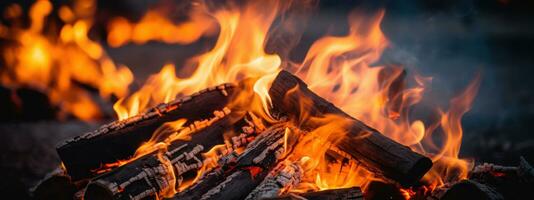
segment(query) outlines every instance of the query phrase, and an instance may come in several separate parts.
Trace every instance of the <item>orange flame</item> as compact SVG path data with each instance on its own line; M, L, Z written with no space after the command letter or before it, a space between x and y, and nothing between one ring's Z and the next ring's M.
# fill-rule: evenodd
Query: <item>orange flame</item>
M59 14L65 24L58 30L52 30L44 29L46 23L45 19L53 10L52 4L46 0L39 0L32 5L28 14L31 21L30 27L24 29L17 23L6 29L6 33L1 36L16 43L12 45L1 46L6 67L0 70L0 83L5 86L14 88L24 86L28 86L46 92L53 104L60 106L62 114L69 113L83 120L94 119L101 115L99 106L91 98L90 94L82 89L77 83L85 84L98 89L102 97L107 98L111 95L121 97L127 94L129 85L133 80L133 75L127 67L123 66L118 67L108 58L100 45L88 38L88 32L91 26L91 17L95 7L94 2L87 0L74 3L74 11L71 7L61 6ZM13 21L17 21L21 11L16 11L21 8L13 4L7 12L11 16ZM53 35L54 31L58 31L60 35Z

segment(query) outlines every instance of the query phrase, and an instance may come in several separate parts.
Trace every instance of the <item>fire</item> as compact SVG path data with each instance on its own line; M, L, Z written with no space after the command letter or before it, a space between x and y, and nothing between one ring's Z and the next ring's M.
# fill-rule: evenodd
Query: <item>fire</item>
M331 36L324 37L313 43L303 62L284 65L286 69L294 72L308 84L309 88L345 111L400 143L409 146L415 151L431 157L436 164L424 179L434 187L443 184L443 179L453 177L457 179L464 178L469 168L469 161L458 158L458 151L461 144L461 117L469 108L477 91L478 81L472 83L463 94L453 100L449 111L441 113L441 121L426 126L421 120L410 119L409 110L422 100L424 93L432 78L408 74L401 66L378 66L374 65L388 46L388 41L380 27L385 11L380 11L370 19L355 12L349 18L350 31L348 35L339 37ZM231 82L251 78L255 80L252 89L260 101L249 100L250 94L242 95L254 111L264 113L261 117L268 119L273 119L269 111L272 106L268 92L271 83L282 68L281 58L274 54L267 54L264 50L269 28L277 16L283 11L281 2L249 2L245 6L220 9L211 14L220 28L217 41L211 50L190 60L184 68L185 78L177 78L173 65L167 65L157 74L150 78L141 89L126 99L118 101L115 107L121 119L135 115L147 108L161 102L167 102L178 96L188 94L207 87L226 82ZM289 159L296 161L306 158L302 166L305 172L302 182L290 190L295 191L320 190L358 186L365 187L370 181L378 179L354 162L330 161L329 156L347 156L332 146L344 133L335 132L344 124L334 116L325 116L319 119L310 119L303 113L299 120L312 120L320 122L323 126L307 134L293 151ZM441 126L444 131L443 146L432 143L431 137L437 126ZM408 87L405 80L412 80L415 84ZM147 16L134 26L141 26ZM204 23L200 22L194 26L202 27ZM188 40L187 34L183 40Z
M98 89L101 97L108 98L112 95L120 98L128 93L128 85L133 81L133 75L127 67L123 66L117 67L105 53L103 49L99 44L88 37L88 33L91 26L95 5L93 1L79 1L74 4L74 8L63 6L58 10L64 24L59 30L49 30L48 24L53 22L45 21L54 8L48 0L39 0L32 5L28 14L31 22L29 27L23 27L20 20L22 13L20 6L14 4L8 7L6 12L12 21L12 27L5 27L5 33L0 36L10 41L14 41L12 45L1 46L6 66L0 72L0 83L4 86L11 88L27 86L40 90L48 94L52 103L60 107L61 115L70 114L84 120L96 119L101 115L99 106L93 101L90 93L82 89L82 84Z
M266 74L273 74L279 70L281 63L280 56L264 53L264 46L268 30L276 15L279 2L254 2L244 8L233 8L216 11L213 16L219 24L220 32L214 47L208 52L191 59L185 69L194 69L193 73L187 78L176 78L175 71L166 65L161 72L150 78L142 88L126 100L120 100L115 106L120 119L138 114L148 107L174 99L178 95L189 94L211 86L246 78L257 78ZM124 115L124 110L129 111Z
M185 22L175 23L166 17L166 13L157 9L149 10L139 22L132 22L120 17L112 19L108 25L107 43L114 48L131 42L141 44L152 41L181 44L188 44L196 41L203 36L218 32L217 40L211 50L190 59L178 72L173 64L167 64L156 74L151 76L139 90L128 95L128 86L133 80L133 75L126 66L116 66L100 45L88 37L95 5L93 1L87 0L77 2L73 8L62 6L58 13L64 24L57 35L49 36L44 29L45 20L53 8L49 1L41 0L33 5L29 14L32 23L29 28L0 26L0 36L16 41L16 45L3 47L6 66L0 73L0 80L3 85L14 87L27 85L46 91L54 103L60 105L64 111L83 119L93 119L99 115L99 108L76 83L83 83L98 89L102 97L116 96L120 98L113 107L119 119L125 119L143 112L148 108L209 87L228 82L244 81L251 90L240 95L236 101L267 120L275 120L270 112L272 102L268 92L272 82L280 70L285 69L293 72L306 82L311 90L328 100L352 116L364 122L394 140L432 158L435 167L423 178L432 188L442 185L445 181L465 178L471 163L458 157L462 139L461 118L469 109L476 95L480 81L477 77L463 93L451 100L448 111L440 111L439 121L425 125L421 119L410 119L409 111L421 101L430 83L432 78L409 73L400 66L381 66L376 64L389 43L380 26L385 13L381 11L370 17L355 12L349 16L350 30L346 36L326 36L314 42L308 51L303 62L295 63L265 51L271 27L289 5L281 1L251 1L242 6L234 5L212 10L200 3L193 6ZM366 187L369 182L378 178L349 159L333 159L347 156L333 146L345 133L339 132L345 124L334 116L326 116L311 119L304 112L298 120L312 120L323 125L302 137L287 159L299 163L305 172L301 182L292 191L320 190L358 186ZM183 127L185 118L159 128L151 140L139 148L133 159L145 154L163 149L173 140L186 138L191 131ZM205 167L214 167L220 150L227 148L223 145L214 148L204 155L207 160ZM5 12L15 20L20 14L20 7L12 6ZM435 144L432 137L437 134L442 134L443 143ZM164 196L170 196L177 191L164 191ZM129 161L120 161L118 166ZM437 132L439 126L443 131Z

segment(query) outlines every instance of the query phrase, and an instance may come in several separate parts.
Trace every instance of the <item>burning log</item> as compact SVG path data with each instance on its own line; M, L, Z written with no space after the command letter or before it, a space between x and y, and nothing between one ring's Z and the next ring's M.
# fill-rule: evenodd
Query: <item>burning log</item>
M188 189L176 195L173 199L243 199L265 178L271 169L275 167L277 163L296 142L296 138L301 132L293 128L289 128L283 124L279 124L271 127L262 133L251 143L247 147L243 153L233 163L230 158L223 161L227 166L222 166L211 171L204 176L196 183Z
M89 200L94 199L142 199L147 197L159 195L168 191L172 191L180 185L184 174L188 172L193 172L201 168L203 164L201 153L205 152L218 144L224 144L224 134L233 128L234 124L240 116L229 115L229 109L225 109L224 113L216 114L216 117L201 127L191 128L199 131L191 130L191 141L181 140L172 141L168 147L166 152L162 153L155 152L148 154L98 177L91 181L88 186L85 195L85 199Z
M364 195L359 187L353 187L351 188L335 189L303 193L290 193L286 195L280 197L272 198L268 198L271 200L300 200L304 199L309 200L364 200Z
M209 88L191 95L153 108L145 113L120 121L116 121L105 125L94 131L64 142L58 146L57 151L69 174L75 181L85 178L89 178L97 174L95 169L99 168L104 164L111 163L131 157L140 145L150 139L154 131L164 123L184 118L191 122L197 120L209 118L213 111L223 109L237 91L236 85L224 84L215 87Z
M410 186L419 180L432 166L432 161L428 158L411 150L411 149L396 142L383 135L374 129L347 114L326 100L309 90L304 82L297 77L286 71L281 71L272 83L269 93L272 100L273 108L275 112L288 114L293 118L297 118L305 112L312 117L319 117L327 115L336 115L346 120L347 124L346 131L349 133L336 144L339 149L347 153L360 162L367 169L387 180L398 183L403 186ZM321 125L310 121L306 121L299 127L305 130L313 130Z

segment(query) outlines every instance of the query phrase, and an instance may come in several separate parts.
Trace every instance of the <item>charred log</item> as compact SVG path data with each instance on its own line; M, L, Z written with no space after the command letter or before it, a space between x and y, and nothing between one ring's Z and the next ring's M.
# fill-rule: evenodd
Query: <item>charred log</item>
M280 197L272 198L268 198L271 200L300 200L304 199L311 200L363 200L364 198L362 191L359 187L353 187L351 188L335 189L319 191L315 192L299 193L291 193Z
M453 185L445 191L439 199L442 200L470 199L489 200L504 200L503 196L499 193L493 188L487 185L470 180L463 180ZM433 198L428 198L431 199Z
M509 199L520 199L526 196L534 196L534 191L530 188L534 188L534 168L522 157L520 157L519 166L503 166L485 163L477 166L470 172L469 177L470 179L490 186L503 195L504 198Z
M39 200L69 200L73 199L75 192L76 194L77 189L76 185L72 182L70 178L60 167L49 174L35 186L32 190L32 194L34 199Z
M112 171L97 177L89 183L85 195L85 199L89 200L94 199L102 200L103 199L142 199L148 197L154 197L167 191L171 191L180 186L184 174L190 172L195 172L203 166L203 160L201 153L206 152L216 145L220 144L224 144L224 134L233 129L234 124L241 116L233 114L228 115L230 111L226 108L224 114L219 114L213 119L200 128L198 123L191 134L191 140L177 140L170 143L166 152L156 152L143 156Z
M123 120L110 123L105 125L94 131L64 142L58 146L57 151L69 174L74 180L79 180L85 178L89 178L95 175L95 169L100 168L103 164L116 162L118 160L124 160L132 156L139 146L150 138L153 132L164 123L184 118L191 122L198 120L209 118L213 111L223 109L237 91L237 89L234 85L224 84L201 91L194 94L153 108L145 113Z
M347 153L360 162L367 169L387 180L396 182L404 186L410 186L419 180L432 166L432 161L428 158L411 150L411 149L396 142L383 135L374 129L347 114L326 100L309 90L304 82L297 77L286 71L281 71L273 82L269 92L273 105L273 111L280 113L285 113L293 118L298 119L305 112L312 117L319 117L327 115L335 115L341 117L346 125L346 131L348 134L337 143L337 147ZM304 130L312 130L322 125L313 122L304 120L300 127Z

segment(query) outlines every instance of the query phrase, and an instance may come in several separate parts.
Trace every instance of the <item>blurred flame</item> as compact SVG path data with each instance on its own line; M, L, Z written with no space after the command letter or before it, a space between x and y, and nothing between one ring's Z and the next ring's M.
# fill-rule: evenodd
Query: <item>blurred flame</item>
M63 114L69 113L83 120L95 119L101 115L99 106L91 98L90 93L82 89L79 83L96 88L102 97L108 98L112 95L119 97L126 95L128 91L128 86L133 80L133 75L127 67L123 66L116 67L114 63L108 58L100 45L88 38L88 33L92 23L90 18L94 10L94 2L89 0L78 1L74 4L75 10L63 5L59 11L60 18L66 23L59 29L59 35L55 35L55 30L49 30L45 20L52 11L52 4L46 0L38 0L31 7L29 12L30 22L30 27L24 28L17 23L13 23L2 36L9 40L14 41L13 45L2 45L3 56L6 66L0 70L0 83L5 86L14 88L24 86L28 86L46 92L53 104L59 106ZM6 11L13 21L17 22L20 12L20 7L15 4Z
M108 33L107 42L113 47L119 47L131 41L137 44L143 44L149 41L161 41L167 43L188 44L198 40L203 34L211 34L214 30L215 25L214 21L206 12L203 4L195 4L188 15L189 20L179 24L175 24L165 16L164 16L162 12L157 10L150 10L143 16L139 22L133 23L122 17L113 18L108 25Z

